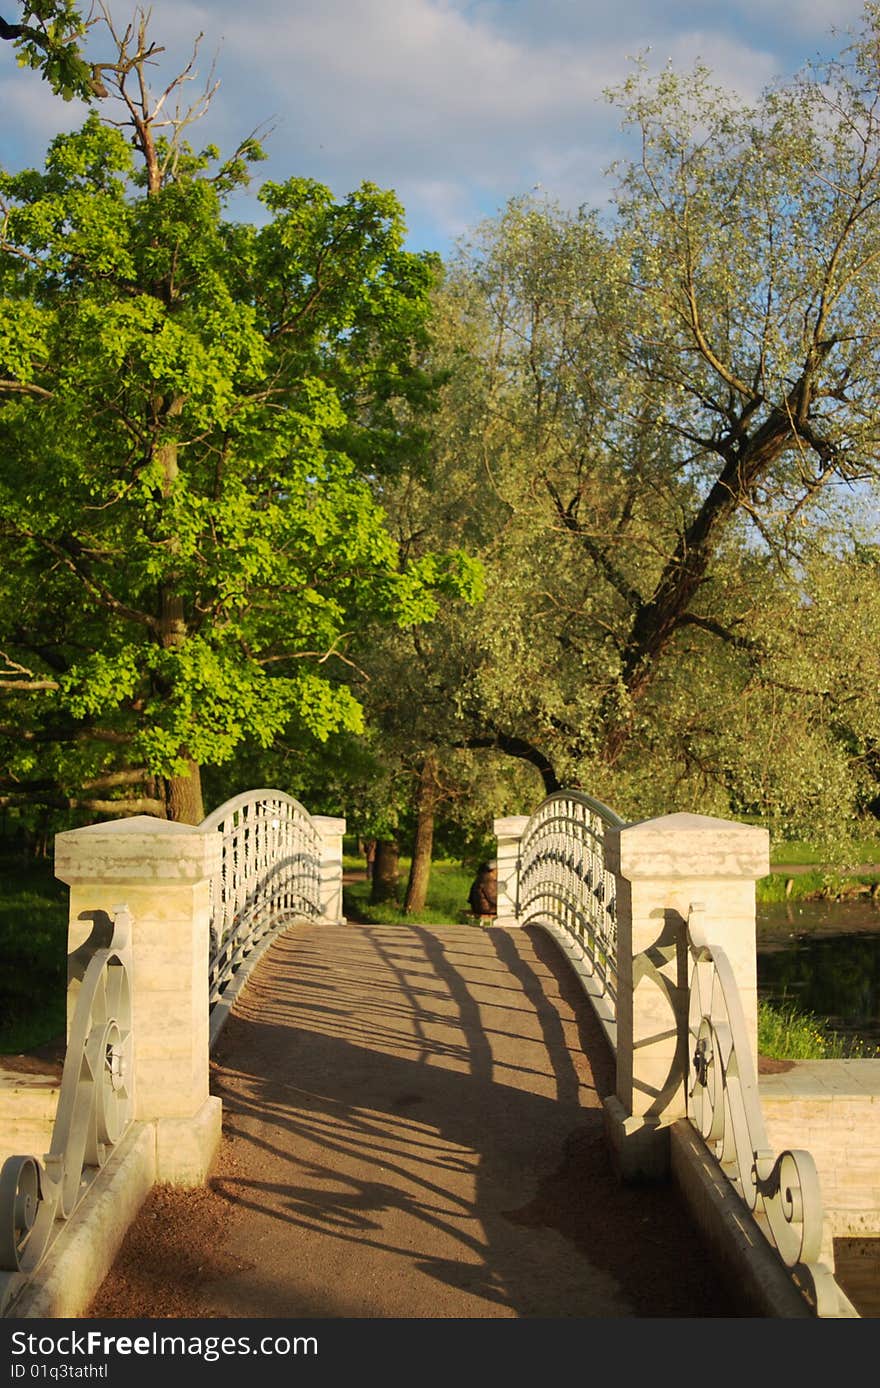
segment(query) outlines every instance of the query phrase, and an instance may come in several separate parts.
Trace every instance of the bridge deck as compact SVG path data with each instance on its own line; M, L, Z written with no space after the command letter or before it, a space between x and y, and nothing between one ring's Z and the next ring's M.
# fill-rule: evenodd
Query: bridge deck
M209 1192L154 1191L89 1314L93 1316L333 1317L729 1317L743 1314L719 1284L673 1188L622 1188L611 1173L602 1133L601 1096L613 1089L613 1064L603 1034L551 941L539 933L470 927L326 926L298 924L276 941L256 968L215 1047L212 1086L224 1104L224 1142Z

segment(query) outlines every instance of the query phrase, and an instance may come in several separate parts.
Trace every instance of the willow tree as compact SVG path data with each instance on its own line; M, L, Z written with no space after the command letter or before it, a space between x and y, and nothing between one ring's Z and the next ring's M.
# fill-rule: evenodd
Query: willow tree
M570 212L520 199L480 230L451 265L442 293L450 329L449 356L467 364L448 385L435 440L436 536L454 532L453 499L468 496L487 573L487 599L475 614L455 614L432 642L443 737L500 748L536 766L547 789L578 783L631 814L652 813L682 802L715 813L777 813L790 823L845 818L875 800L876 701L849 701L839 659L853 608L827 600L833 577L863 594L868 631L876 620L872 570L853 557L876 539L880 413L880 22L876 5L867 7L862 34L838 61L806 72L747 107L713 85L707 72L636 74L616 96L637 138L638 157L620 166L610 210Z
M262 186L265 220L259 227L230 220L225 208L262 153L251 138L224 161L213 147L197 152L184 137L199 108L174 111L172 89L151 97L148 70L157 53L142 17L122 33L106 20L117 56L102 72L111 97L79 132L53 140L43 170L0 174L3 219L0 240L0 532L5 557L0 584L1 800L120 812L138 809L196 823L202 816L199 767L224 763L246 742L265 746L291 725L319 742L335 731L362 728L362 709L342 677L351 634L368 618L405 624L431 618L439 589L468 590L471 569L457 554L404 564L374 496L374 480L420 448L419 430L398 424L399 403L426 395L428 380L414 363L425 334L433 261L404 251L402 211L393 195L367 184L340 202L314 180L296 177Z
M702 70L687 82L669 71L647 89L636 78L620 94L641 137L642 157L623 171L618 199L618 237L630 267L629 306L631 325L620 338L621 363L655 403L657 436L665 441L672 467L693 485L694 497L650 587L623 593L633 612L621 651L620 697L609 713L603 752L612 761L625 743L631 713L683 626L698 624L722 641L729 635L703 604L703 592L726 536L743 520L756 540L783 563L797 560L804 547L804 532L839 484L873 486L878 475L880 356L876 326L880 295L880 43L877 6L871 5L861 39L839 60L767 95L756 110L744 110L712 86Z

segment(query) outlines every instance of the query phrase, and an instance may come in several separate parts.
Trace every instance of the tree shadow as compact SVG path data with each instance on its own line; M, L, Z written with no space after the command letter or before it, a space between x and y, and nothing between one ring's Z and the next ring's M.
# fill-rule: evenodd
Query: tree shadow
M601 1095L613 1090L613 1055L585 997L553 942L539 932L388 926L328 930L304 925L279 938L255 971L215 1049L213 1090L223 1099L226 1129L236 1144L238 1170L220 1186L258 1224L263 1238L274 1225L288 1257L311 1260L290 1286L268 1282L262 1289L259 1314L569 1317L741 1315L709 1262L671 1186L650 1190L622 1187L614 1178L602 1131Z

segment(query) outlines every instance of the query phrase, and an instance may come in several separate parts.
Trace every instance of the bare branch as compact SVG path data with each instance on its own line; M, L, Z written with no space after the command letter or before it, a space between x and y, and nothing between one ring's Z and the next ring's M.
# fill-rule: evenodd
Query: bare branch
M0 392L27 394L47 399L54 399L54 393L33 383L28 383L5 379L1 379L0 384Z
M711 634L737 649L753 651L759 650L759 644L753 640L736 634L714 619L687 612L679 619L678 626L694 626Z
M20 681L0 679L0 689L6 689L18 692L32 693L58 690L60 686L57 681L47 680L40 680Z
M45 790L29 793L25 791L0 795L0 808L11 808L38 805L61 810L84 810L92 814L126 817L139 814L144 814L159 818L166 818L164 801L148 797L108 800L66 795L62 792Z

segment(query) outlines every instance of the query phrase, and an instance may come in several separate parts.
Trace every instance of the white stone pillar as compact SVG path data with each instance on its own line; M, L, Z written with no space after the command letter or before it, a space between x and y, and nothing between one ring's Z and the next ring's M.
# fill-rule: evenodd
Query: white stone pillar
M497 895L495 926L514 927L520 925L517 914L520 841L529 821L529 816L509 816L493 820L493 830L497 841L496 858Z
M180 1185L202 1184L214 1158L220 1138L221 1100L209 1094L208 961L211 881L221 853L222 835L179 823L139 816L60 833L55 838L55 875L70 886L69 951L78 950L118 904L125 903L132 915L132 994L135 1118L156 1123L158 1180Z
M311 818L322 840L322 847L320 871L320 891L321 919L330 923L347 924L343 913L342 881L343 873L343 838L346 827L346 818L315 815Z
M611 1136L623 1176L656 1175L665 1170L668 1124L685 1115L690 1058L688 1054L688 959L685 925L691 904L702 903L708 940L725 948L740 992L754 1060L757 1064L757 990L754 882L769 873L769 835L766 829L698 815L680 813L605 831L605 863L617 877L617 1097L604 1102Z

